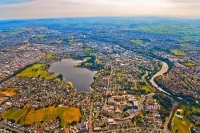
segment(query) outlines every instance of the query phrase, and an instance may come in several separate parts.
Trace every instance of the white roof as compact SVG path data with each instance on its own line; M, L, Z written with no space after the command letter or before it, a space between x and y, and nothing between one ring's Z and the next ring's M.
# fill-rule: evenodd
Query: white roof
M110 123L113 123L115 121L112 119L108 119L109 124Z
M5 104L10 106L11 104L11 102L5 102L7 103Z

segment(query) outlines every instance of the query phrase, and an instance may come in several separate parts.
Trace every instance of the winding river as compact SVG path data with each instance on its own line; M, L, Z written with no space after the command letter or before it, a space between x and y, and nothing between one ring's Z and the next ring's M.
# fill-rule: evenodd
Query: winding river
M154 79L159 76L164 74L164 73L168 71L169 68L167 63L166 62L162 62L162 66L161 70L156 73L150 80L151 84L160 91L165 93L169 95L171 95L169 93L165 91L155 83Z

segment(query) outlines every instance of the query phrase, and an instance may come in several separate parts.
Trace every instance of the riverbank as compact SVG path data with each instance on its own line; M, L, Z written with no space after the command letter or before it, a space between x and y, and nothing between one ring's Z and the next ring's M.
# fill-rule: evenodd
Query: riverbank
M157 85L154 80L155 78L164 74L168 71L169 68L167 63L166 62L162 62L162 66L161 70L156 73L150 80L150 82L152 85L153 86L160 91L166 93L164 94L172 95L170 94L162 89L162 88Z

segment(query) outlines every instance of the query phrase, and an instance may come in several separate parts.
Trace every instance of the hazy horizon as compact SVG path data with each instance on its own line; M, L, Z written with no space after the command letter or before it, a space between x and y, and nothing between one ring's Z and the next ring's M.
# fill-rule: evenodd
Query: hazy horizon
M92 0L88 1L82 0L8 0L4 1L0 1L0 20L13 19L24 19L47 18L54 18L77 17L104 17L108 16L115 17L161 17L186 18L200 18L200 0Z

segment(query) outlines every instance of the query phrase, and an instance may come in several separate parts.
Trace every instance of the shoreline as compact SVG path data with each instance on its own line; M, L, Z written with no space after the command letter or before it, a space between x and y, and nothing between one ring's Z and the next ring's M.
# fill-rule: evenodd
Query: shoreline
M89 87L92 93L94 90L90 85L90 87Z
M94 78L93 80L90 84L89 86L88 84L88 87L83 90L82 89L80 90L74 87L76 86L74 86L75 82L73 81L67 81L63 76L63 80L65 80L65 81L69 86L73 88L77 91L80 92L84 92L88 93L89 92L93 92L94 90L95 89L91 87L92 82L93 84L94 82ZM94 74L93 79L95 76L99 71L97 71L91 70L87 68L79 67L78 66L79 63L83 62L83 60L78 60L71 58L64 58L58 61L60 62L68 60L74 60L75 61L75 65L73 65L74 68L81 69L85 69L90 71L92 71L90 72ZM49 70L54 64L54 63L58 63L55 61L53 63L52 61L49 65L48 70L48 72L52 72L50 71ZM52 73L57 74L59 74L55 72L55 71Z

